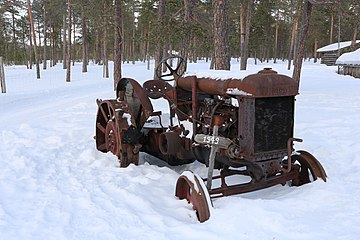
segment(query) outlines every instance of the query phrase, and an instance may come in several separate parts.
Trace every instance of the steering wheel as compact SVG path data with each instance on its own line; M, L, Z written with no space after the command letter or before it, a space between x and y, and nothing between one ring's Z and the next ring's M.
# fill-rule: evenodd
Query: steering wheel
M186 60L182 57L176 55L172 55L163 59L158 65L156 69L156 75L160 80L167 81L172 81L183 75L185 73L187 65ZM171 66L167 61L171 59L171 60L174 64L174 66ZM166 69L165 73L162 69Z

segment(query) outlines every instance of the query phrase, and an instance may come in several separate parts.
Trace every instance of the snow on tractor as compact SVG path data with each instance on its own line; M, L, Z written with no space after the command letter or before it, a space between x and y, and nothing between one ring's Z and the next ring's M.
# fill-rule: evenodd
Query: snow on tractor
M111 152L118 157L121 167L126 167L130 164L138 164L139 152L145 152L173 165L187 164L196 160L208 166L207 178L202 178L194 172L186 171L180 176L176 185L175 195L181 199L187 199L195 211L200 222L210 219L211 199L258 190L279 184L285 185L288 181L292 186L299 186L320 178L326 181L327 176L323 167L315 157L306 151L294 151L293 142L301 142L302 140L294 137L294 109L295 97L298 93L298 83L291 78L267 68L257 73L241 79L221 79L195 76L190 74L185 76L186 62L182 57L173 56L162 60L157 67L159 80L148 80L141 86L135 79L123 78L116 85L116 99L106 100L97 100L98 108L96 123L96 148L102 152ZM169 112L164 114L154 110L150 99L166 99L169 106ZM233 177L243 175L248 177ZM236 183L236 179L243 180Z

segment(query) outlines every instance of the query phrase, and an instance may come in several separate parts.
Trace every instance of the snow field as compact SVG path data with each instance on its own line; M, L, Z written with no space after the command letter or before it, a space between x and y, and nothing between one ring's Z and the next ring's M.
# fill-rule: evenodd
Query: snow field
M302 74L300 93L296 102L295 136L304 139L304 143L296 143L296 149L306 149L320 160L328 174L328 182L317 181L300 187L278 186L250 193L213 200L214 206L211 218L203 224L198 223L195 213L185 200L180 201L174 195L176 180L184 170L193 170L201 176L206 176L206 168L199 163L169 168L159 160L146 154L141 154L139 167L132 165L125 169L120 169L115 156L98 152L95 148L94 135L97 106L95 102L96 98L114 98L112 79L102 79L102 67L90 64L88 73L81 73L81 63L76 63L72 70L72 82L65 83L65 72L60 65L42 72L42 79L36 80L34 70L26 70L25 66L5 67L8 94L0 94L0 239L220 239L336 239L353 240L358 239L360 218L360 142L360 80L336 74L336 68L305 62ZM247 71L239 71L239 64L233 60L231 75L237 75L241 78L269 66L280 73L292 76L292 71L286 70L287 62L274 64L260 63L256 65L250 62ZM123 76L134 78L141 83L152 78L152 71L147 71L145 63L123 64ZM187 66L191 72L206 72L210 63L201 62ZM154 100L154 109L166 112L168 103Z

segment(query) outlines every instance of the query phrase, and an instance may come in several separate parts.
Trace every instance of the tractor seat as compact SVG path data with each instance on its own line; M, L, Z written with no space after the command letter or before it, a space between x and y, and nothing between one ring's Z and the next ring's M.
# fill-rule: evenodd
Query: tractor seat
M153 99L157 99L165 96L167 92L170 92L174 90L174 87L169 84L168 82L161 80L149 80L145 82L144 81L143 87L145 92L149 98Z

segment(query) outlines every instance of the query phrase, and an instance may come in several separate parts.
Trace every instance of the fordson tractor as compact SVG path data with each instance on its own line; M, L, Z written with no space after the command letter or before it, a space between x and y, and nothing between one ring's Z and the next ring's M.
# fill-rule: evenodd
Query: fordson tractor
M138 164L140 152L145 152L166 162L170 165L189 164L196 160L208 166L208 175L202 179L198 174L188 171L180 175L176 184L175 195L181 199L187 199L195 211L200 222L209 220L212 204L212 199L220 197L249 192L273 186L277 184L299 186L320 178L325 181L327 176L323 167L313 155L306 151L293 149L293 143L303 141L294 137L294 127L295 97L298 93L298 83L288 76L282 75L269 68L260 71L256 74L249 75L242 79L221 79L185 74L186 62L182 57L173 56L163 60L157 67L158 79L146 81L142 86L135 79L123 78L116 85L116 99L97 100L98 108L96 120L96 148L102 152L110 152L117 156L121 167L126 167L130 164ZM165 99L169 106L167 114L154 110L151 99ZM239 174L247 176L248 181L233 182Z

